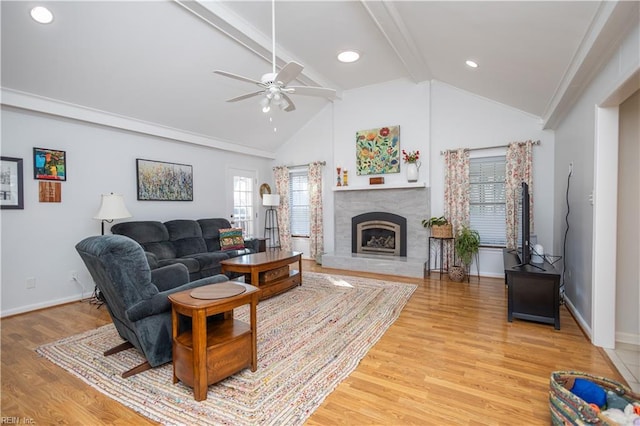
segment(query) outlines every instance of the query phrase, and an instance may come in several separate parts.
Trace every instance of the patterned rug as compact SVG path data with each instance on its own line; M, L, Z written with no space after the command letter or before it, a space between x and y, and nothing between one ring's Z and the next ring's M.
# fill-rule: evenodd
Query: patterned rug
M206 401L195 402L192 389L179 382L172 385L172 367L170 363L123 380L119 374L144 360L135 349L131 349L106 357L102 355L103 351L122 342L112 324L39 347L37 352L78 377L101 392L153 420L168 425L296 425L304 423L332 390L355 369L360 361L397 318L416 287L415 285L380 281L362 278L305 272L303 278L303 284L281 295L260 302L258 306L258 371L252 372L248 369L209 387ZM248 321L248 307L244 306L234 312L236 318Z

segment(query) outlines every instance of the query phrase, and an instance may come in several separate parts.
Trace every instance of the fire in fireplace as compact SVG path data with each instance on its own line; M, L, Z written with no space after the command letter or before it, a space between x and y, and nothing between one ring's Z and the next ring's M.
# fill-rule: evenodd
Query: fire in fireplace
M380 212L371 212L358 215L352 218L352 253L360 253L379 254L397 256L406 256L406 218L392 213Z

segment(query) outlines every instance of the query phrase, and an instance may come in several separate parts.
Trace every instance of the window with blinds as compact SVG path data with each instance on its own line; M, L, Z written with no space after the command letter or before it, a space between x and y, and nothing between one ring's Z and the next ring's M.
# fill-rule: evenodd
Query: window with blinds
M506 196L505 192L506 160L505 156L470 158L469 176L470 180L470 226L479 232L482 246L497 246L502 247L506 246Z
M309 204L308 172L305 168L304 170L295 170L290 172L289 189L290 218L291 234L295 237L308 237L310 233Z

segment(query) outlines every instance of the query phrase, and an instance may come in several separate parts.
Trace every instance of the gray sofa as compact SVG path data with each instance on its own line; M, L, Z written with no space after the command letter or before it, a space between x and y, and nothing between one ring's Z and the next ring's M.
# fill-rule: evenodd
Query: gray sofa
M245 239L245 248L237 250L222 250L220 244L220 229L231 228L229 221L223 218L212 218L210 219L188 220L183 219L164 222L154 221L134 221L118 223L111 228L112 233L126 236L136 241L143 247L151 269L177 263L185 265L189 272L190 280L221 274L221 267L220 262L227 259L253 253L258 251L258 240Z

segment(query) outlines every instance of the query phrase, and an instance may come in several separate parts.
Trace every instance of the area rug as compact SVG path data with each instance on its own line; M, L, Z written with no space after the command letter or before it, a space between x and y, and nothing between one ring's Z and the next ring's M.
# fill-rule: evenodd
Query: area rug
M343 276L304 272L302 285L283 294L260 302L258 306L258 368L255 373L247 369L208 388L207 400L200 402L194 401L192 389L180 383L172 384L172 367L170 363L125 379L120 376L122 372L142 362L143 358L134 348L106 357L102 355L103 351L122 342L112 324L39 347L37 352L111 398L155 421L169 425L301 425L341 381L355 369L360 361L397 318L416 287L415 285ZM248 321L248 307L244 306L233 311L236 318Z

